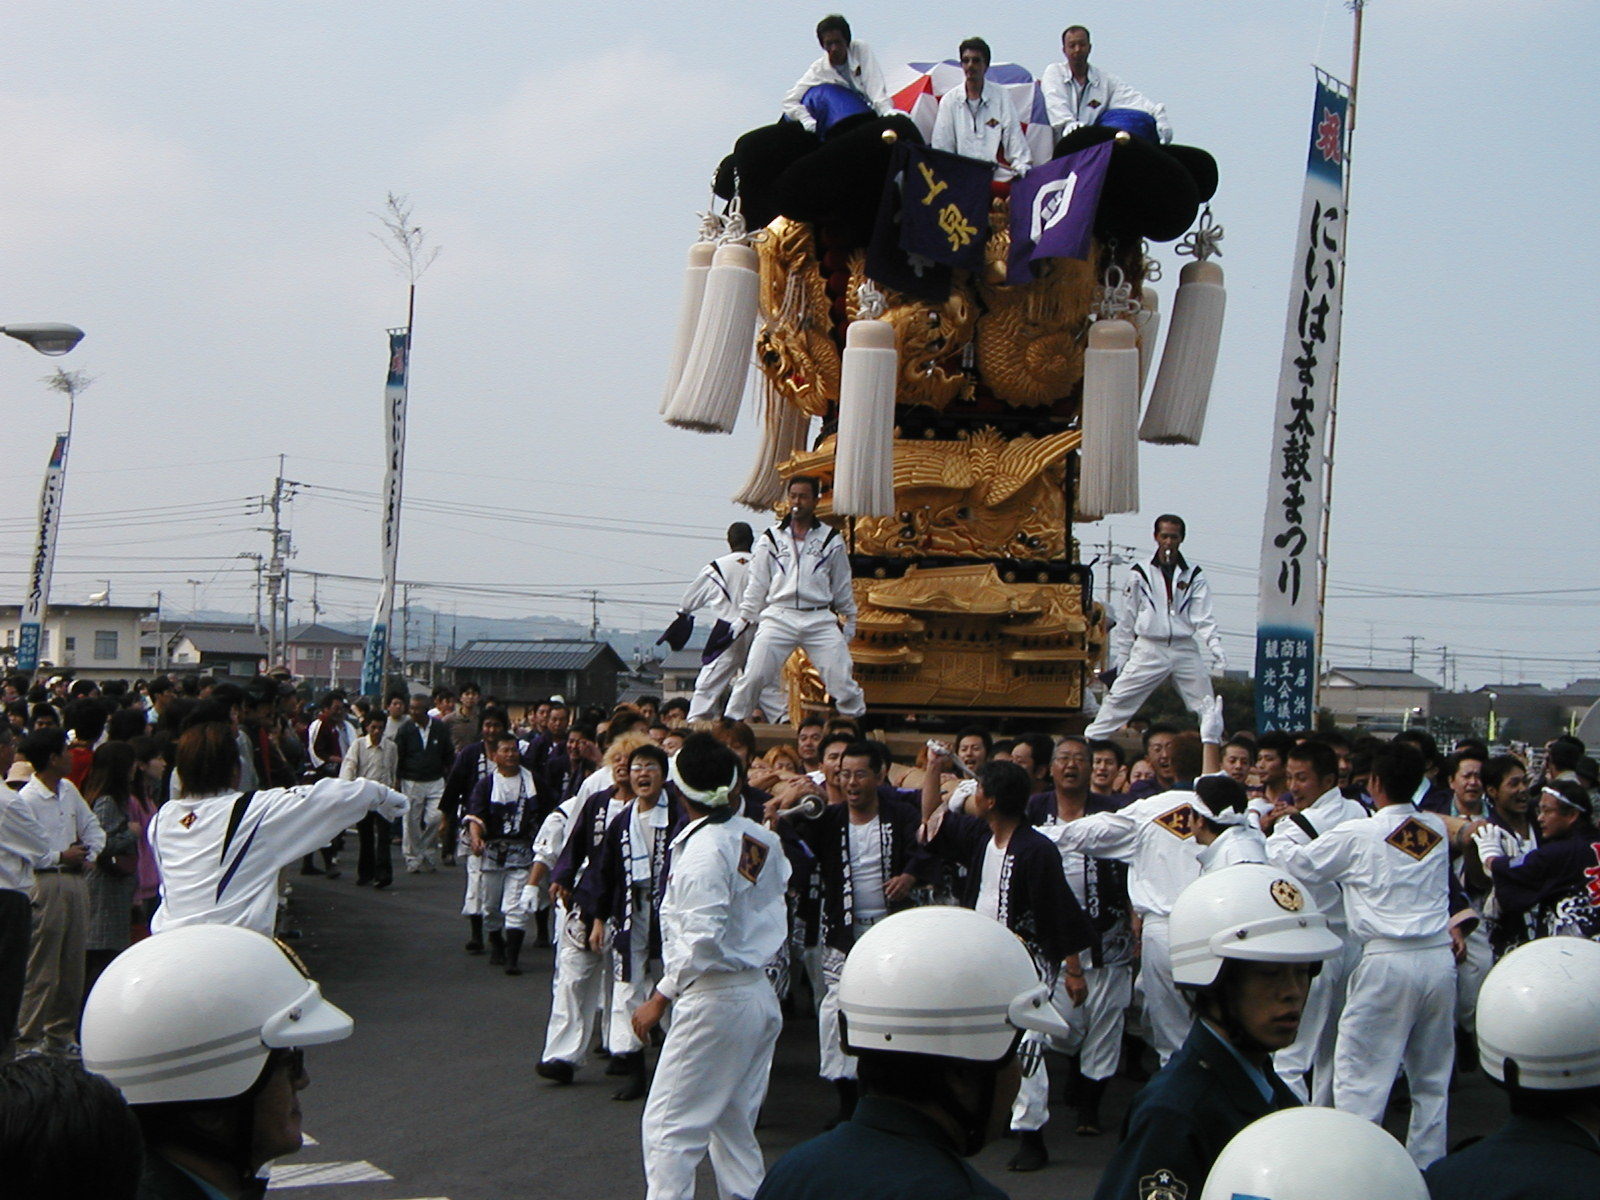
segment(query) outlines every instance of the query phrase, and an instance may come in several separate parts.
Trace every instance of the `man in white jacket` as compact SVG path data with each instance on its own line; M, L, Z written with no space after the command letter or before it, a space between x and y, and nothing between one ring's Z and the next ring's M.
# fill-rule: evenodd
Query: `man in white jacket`
M713 640L725 640L737 620L747 578L754 537L751 527L742 521L729 526L727 537L730 552L709 562L691 584L679 605L679 616L692 617L698 611L710 611L715 623L711 633ZM697 678L687 721L692 722L716 718L722 698L746 663L754 631L747 629L719 653L704 662ZM762 698L777 700L781 693Z
M179 737L175 753L176 774L183 780L183 792L160 808L150 826L149 842L161 876L162 903L151 921L152 933L190 924L228 924L245 926L270 937L273 932L278 871L323 844L370 811L392 820L407 812L406 796L372 779L322 779L311 785L240 793L237 789L238 755L230 726L216 721L192 726Z
M1134 109L1149 113L1154 119L1160 142L1171 143L1172 131L1163 105L1151 100L1116 77L1089 64L1091 47L1090 32L1082 25L1067 27L1062 36L1062 48L1065 61L1047 65L1040 80L1048 118L1058 138L1082 126L1094 124L1103 113L1112 108Z
M811 65L785 96L782 105L784 116L799 123L809 131L817 132L817 120L804 103L807 93L815 86L832 85L854 93L878 116L889 116L894 110L885 83L882 70L875 55L867 45L853 40L849 24L841 15L830 15L821 20L816 29L817 39L825 53Z
M767 711L768 701L776 703L774 688L793 649L804 648L840 714L859 718L866 710L864 694L854 679L849 644L855 633L857 616L848 551L836 528L818 524L814 517L820 483L810 476L796 476L787 482L788 516L758 537L734 631L735 638L759 620L744 673L727 703L725 716L749 721L759 696L766 721L784 721L784 711Z
M1121 608L1110 638L1110 666L1116 677L1085 737L1092 739L1109 737L1133 717L1150 694L1170 675L1187 707L1198 715L1207 714L1215 698L1199 646L1203 641L1210 655L1212 668L1219 673L1226 669L1226 661L1211 603L1208 584L1199 567L1188 564L1179 551L1187 530L1181 517L1167 513L1156 518L1154 529L1157 551L1149 563L1135 563L1123 590Z

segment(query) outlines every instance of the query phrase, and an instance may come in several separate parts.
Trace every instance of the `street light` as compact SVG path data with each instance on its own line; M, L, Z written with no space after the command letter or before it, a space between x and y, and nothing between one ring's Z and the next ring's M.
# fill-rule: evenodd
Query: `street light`
M60 356L72 351L85 335L82 330L73 325L61 323L25 323L0 326L0 332L31 346L37 351L48 356Z
M1488 697L1487 740L1491 745L1497 740L1497 717L1495 707L1498 697L1496 692L1490 690Z

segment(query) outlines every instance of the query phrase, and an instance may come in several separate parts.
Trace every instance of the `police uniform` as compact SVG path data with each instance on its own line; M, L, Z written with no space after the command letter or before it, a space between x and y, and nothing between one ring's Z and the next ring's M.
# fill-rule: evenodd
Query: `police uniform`
M781 1158L768 1173L755 1200L950 1200L1005 1200L1005 1193L983 1179L957 1150L941 1126L924 1113L897 1100L870 1095L861 1098L852 1117L826 1133L796 1147Z
M1286 846L1274 861L1309 885L1340 883L1350 935L1362 946L1361 957L1350 976L1335 1047L1334 1106L1381 1124L1392 1084L1403 1064L1413 1100L1406 1147L1420 1168L1445 1155L1447 1095L1454 1059L1455 964L1449 935L1451 888L1447 833L1443 818L1406 803L1385 806L1369 819L1349 821L1302 845Z
M1219 672L1226 665L1206 579L1198 566L1191 566L1179 554L1170 573L1163 571L1154 558L1148 563L1135 563L1123 589L1121 607L1110 638L1110 661L1119 673L1084 736L1091 739L1108 737L1132 718L1152 692L1170 676L1189 710L1201 715L1214 697L1206 664L1202 661L1197 641L1204 641Z
M1297 1098L1270 1070L1263 1072L1248 1063L1204 1021L1196 1019L1184 1044L1133 1100L1124 1123L1123 1138L1101 1178L1093 1200L1197 1200L1212 1166L1229 1141L1244 1127L1270 1112L1299 1105Z
M763 969L783 947L787 934L785 894L790 868L775 834L745 817L724 808L689 822L672 841L661 918L664 972L657 990L672 1002L671 1023L641 1120L647 1200L693 1200L696 1170L709 1149L720 1196L754 1197L763 1177L763 1160L753 1127L768 1086L773 1051L782 1022L778 1001Z
M751 556L750 551L736 551L711 561L694 580L680 602L679 613L691 615L698 611L709 610L714 617L713 636L727 632L738 618ZM745 665L755 632L747 628L713 659L704 662L696 680L687 719L690 723L718 716L719 701ZM762 697L764 712L768 701L779 703L781 711L786 702L774 680Z
M1199 847L1194 834L1210 811L1193 791L1173 790L1133 802L1120 810L1096 813L1062 827L1053 837L1063 853L1070 850L1129 863L1128 893L1132 908L1143 919L1138 987L1154 1048L1164 1065L1181 1045L1191 1023L1190 1008L1172 981L1167 919L1180 892L1200 875Z
M1345 953L1325 960L1311 984L1295 1043L1273 1055L1274 1070L1304 1103L1332 1106L1333 1098L1334 1052L1339 1021L1344 1008L1348 978L1360 956L1360 943L1352 938L1344 916L1343 896L1337 882L1301 879L1317 909L1325 915L1329 928L1345 942ZM1348 821L1367 819L1369 813L1359 802L1345 798L1336 787L1325 792L1303 811L1289 814L1277 821L1266 845L1269 861L1283 866L1287 848L1304 845Z
M769 713L766 703L778 703L775 688L785 662L796 648L804 649L841 715L861 716L866 708L864 693L854 679L849 644L855 630L857 611L847 547L837 528L817 523L797 540L786 519L757 538L738 615L746 625L759 621L744 672L725 708L727 717L747 721L761 696L763 713L769 721L784 719L786 706ZM842 630L834 614L844 619Z
M1591 1200L1600 1195L1600 1140L1573 1122L1559 1117L1512 1116L1500 1130L1434 1163L1424 1174L1431 1200Z

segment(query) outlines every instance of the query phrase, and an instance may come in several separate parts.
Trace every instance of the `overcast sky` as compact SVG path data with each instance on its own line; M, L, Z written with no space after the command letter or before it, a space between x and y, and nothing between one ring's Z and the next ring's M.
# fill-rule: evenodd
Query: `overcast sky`
M53 598L79 602L111 579L114 602L249 611L254 567L235 555L269 548L248 499L269 492L280 452L304 490L292 508L297 568L358 576L376 573L386 327L404 323L404 285L371 235L386 191L405 193L442 256L420 284L413 360L402 578L544 592L600 589L604 623L632 629L663 625L685 581L715 552L756 446L749 412L731 438L667 430L656 415L685 251L713 169L738 133L776 118L778 99L815 55L816 5L211 2L53 3L8 12L0 100L0 322L70 320L89 332L76 353L50 361L8 341L0 352L8 488L0 522L0 587L21 597L40 476L65 405L39 381L57 363L98 377L80 400ZM1586 199L1597 193L1592 83L1600 16L1583 0L1376 0L1368 7L1355 140L1326 659L1404 666L1415 635L1419 667L1438 678L1442 645L1458 654L1461 683L1600 675L1599 576L1585 518L1595 510L1597 251ZM1352 16L1332 0L1188 1L1085 8L856 3L846 15L886 62L948 57L971 32L1037 73L1058 56L1060 27L1082 21L1093 29L1093 61L1166 104L1178 139L1214 152L1230 308L1206 436L1200 448L1143 447L1141 513L1079 527L1082 542L1148 543L1150 516L1169 508L1189 518L1189 554L1209 569L1232 664L1252 661L1257 559L1276 382L1316 63L1347 76ZM587 601L416 591L413 601L491 615L588 615ZM325 580L318 589L326 620L370 613L373 585ZM1164 246L1163 308L1169 307L1178 263Z

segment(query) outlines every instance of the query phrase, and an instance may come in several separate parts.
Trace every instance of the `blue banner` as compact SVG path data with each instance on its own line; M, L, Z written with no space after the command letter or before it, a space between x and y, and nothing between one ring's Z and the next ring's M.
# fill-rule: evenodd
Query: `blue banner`
M1041 258L1086 259L1089 250L1098 203L1113 150L1112 142L1104 142L1043 164L1013 183L1010 199L1010 245L1007 282L1014 285L1025 284L1035 278L1031 264Z
M385 391L386 425L386 462L383 517L381 531L382 581L364 654L361 678L361 693L382 699L389 652L389 636L397 571L399 528L401 510L407 398L407 379L410 342L410 327L389 331L390 352Z

